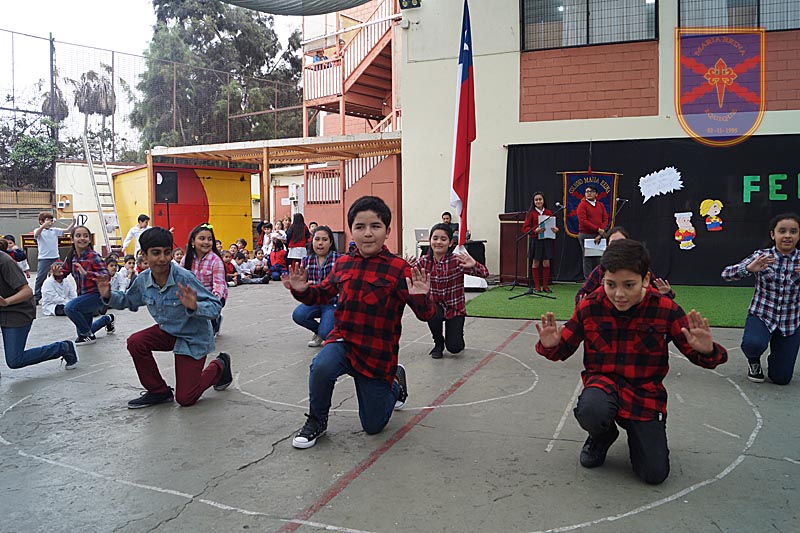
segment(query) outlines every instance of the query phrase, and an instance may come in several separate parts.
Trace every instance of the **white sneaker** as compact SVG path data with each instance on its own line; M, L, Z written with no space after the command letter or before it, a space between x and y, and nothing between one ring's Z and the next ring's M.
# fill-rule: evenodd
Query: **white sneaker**
M308 343L308 347L317 347L321 346L324 342L324 338L323 340L319 335L315 334L314 334L312 338Z

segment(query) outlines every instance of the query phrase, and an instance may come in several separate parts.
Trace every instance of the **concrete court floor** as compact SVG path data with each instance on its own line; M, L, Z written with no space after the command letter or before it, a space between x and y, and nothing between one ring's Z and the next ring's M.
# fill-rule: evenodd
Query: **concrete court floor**
M578 454L585 437L570 412L579 387L580 351L565 363L549 362L532 351L537 334L531 321L468 318L466 325L467 351L435 362L427 354L432 345L427 328L407 310L399 357L408 369L410 393L407 409L397 412L381 435L367 436L359 429L353 381L345 376L336 387L328 434L309 450L295 450L290 443L307 410L307 368L317 350L305 346L311 335L290 322L294 301L280 284L232 288L218 347L232 354L235 383L227 392L208 391L193 408L166 405L129 411L125 404L141 390L125 347L126 336L153 323L146 310L117 312L117 335L99 333L96 345L79 348L80 367L68 372L56 361L12 371L0 362L0 531L331 531L508 532L589 530L598 532L683 531L800 531L800 474L800 388L796 382L785 387L747 382L739 343L741 330L716 329L714 338L730 349L731 361L712 372L694 366L678 354L666 383L670 394L668 427L672 472L664 485L643 485L630 470L624 433L611 449L605 466L589 471L579 466ZM66 317L36 319L28 346L75 336ZM157 355L167 382L174 383L171 355Z

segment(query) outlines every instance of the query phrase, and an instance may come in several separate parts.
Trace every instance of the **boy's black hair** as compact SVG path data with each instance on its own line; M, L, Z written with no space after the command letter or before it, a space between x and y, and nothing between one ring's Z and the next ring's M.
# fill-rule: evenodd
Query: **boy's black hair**
M4 239L13 243L16 243L15 238L12 234L8 234L2 237L4 238Z
M232 257L235 259L240 259L245 260L245 254L242 252L238 252Z
M318 232L327 232L331 245L329 249L329 253L330 252L336 251L336 243L332 231L329 227L325 225L321 225L316 227L313 232L312 237ZM312 248L313 251L313 245Z
M631 235L624 227L620 226L615 226L610 229L606 235L607 239L611 237L614 233L619 233L627 239L631 239Z
M452 221L452 214L448 211L444 211L441 216L442 218L446 215L450 217Z
M138 222L149 221L150 219L150 217L148 215L144 214L140 214L138 217Z
M800 216L796 213L790 212L779 214L771 219L769 223L769 231L773 232L777 226L777 224L783 220L795 220L800 226ZM771 247L777 245L770 235L769 240L767 247L771 248ZM798 247L800 247L800 241L798 241Z
M124 255L123 262L126 263L130 260L132 260L136 261L136 260L135 256L131 254Z
M593 185L587 185L584 190L584 195L586 191L591 190L595 192L599 192L597 191L597 187Z
M600 264L605 271L613 273L624 269L632 271L638 274L644 279L650 270L650 258L649 253L641 242L629 239L615 241L612 246L608 246L606 250L601 257Z
M141 249L145 255L150 248L159 247L166 247L172 250L173 244L173 237L171 232L163 228L155 226L141 233L139 240Z
M118 266L119 256L113 253L108 255L105 259L106 264L107 266L112 263L113 263Z
M355 217L360 213L366 211L374 211L387 228L390 226L392 216L391 211L386 203L381 198L373 196L363 196L355 201L350 208L348 212L348 226L352 231L352 227Z

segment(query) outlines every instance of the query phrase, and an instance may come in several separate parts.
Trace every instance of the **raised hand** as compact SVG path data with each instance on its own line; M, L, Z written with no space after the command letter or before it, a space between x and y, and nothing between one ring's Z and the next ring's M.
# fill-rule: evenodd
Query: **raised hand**
M661 294L666 295L671 292L671 287L668 281L664 279L660 278L654 278L654 282L657 289Z
M110 279L110 275L100 275L95 278L96 284L101 297L107 299L111 297Z
M293 289L297 292L301 293L306 291L310 285L306 269L299 263L289 266L288 276L283 273L282 280L285 276L288 280L288 287L285 282L284 284L287 288Z
M425 270L415 267L411 269L411 278L406 278L409 295L428 294L430 287L430 275Z
M763 271L767 267L775 262L775 259L769 254L762 254L746 266L746 270L752 273Z
M466 252L454 254L463 268L470 269L475 268L477 261Z
M546 315L541 315L541 326L539 323L535 323L536 328L540 338L540 341L545 348L552 348L559 345L564 326L557 326L553 312L547 312Z
M404 258L405 260L412 268L417 266L418 260L415 256L406 255Z
M197 294L196 290L189 286L180 284L176 294L183 305L188 309L193 310L197 310Z
M76 268L80 275L85 276L86 276L87 272L84 267L80 264L80 262L76 260L74 263Z
M693 309L687 315L689 324L689 328L681 328L682 332L693 349L704 354L711 354L714 349L710 327L707 319L702 317L700 313Z

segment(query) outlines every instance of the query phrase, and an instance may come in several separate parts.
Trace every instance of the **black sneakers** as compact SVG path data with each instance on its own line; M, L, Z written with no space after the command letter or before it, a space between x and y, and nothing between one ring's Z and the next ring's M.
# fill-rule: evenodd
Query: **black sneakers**
M443 347L439 344L435 344L433 349L429 352L429 355L434 359L439 359L443 358Z
M616 424L612 423L612 427L607 433L596 439L591 436L588 437L582 449L580 456L580 462L583 467L588 468L595 468L604 464L608 450L618 437L619 433Z
M318 420L314 415L306 414L307 420L303 427L294 438L292 442L293 447L300 449L306 449L314 446L318 437L324 435L327 429L327 420Z
M139 397L128 402L128 408L133 409L143 408L163 403L170 402L173 400L173 389L169 388L168 392L160 393L154 393L147 391L142 392Z
M233 380L231 365L230 355L224 352L220 352L219 356L216 358L223 366L223 370L221 375L216 384L213 386L214 390L223 391L229 387Z
M398 363L395 381L399 384L400 393L397 399L395 404L394 409L401 409L405 404L407 400L408 394L407 382L406 373L405 369L403 365Z
M106 330L107 334L114 334L115 332L115 315L113 314L107 314L110 318L110 322L106 325Z
M63 342L65 342L68 346L67 351L62 357L66 364L65 368L69 370L76 368L78 365L78 356L75 347L74 342L67 340Z
M96 343L96 339L95 335L84 336L80 334L74 342L74 346L80 346L92 344Z
M748 362L748 368L747 379L751 381L757 383L762 383L766 380L761 366L759 362Z

